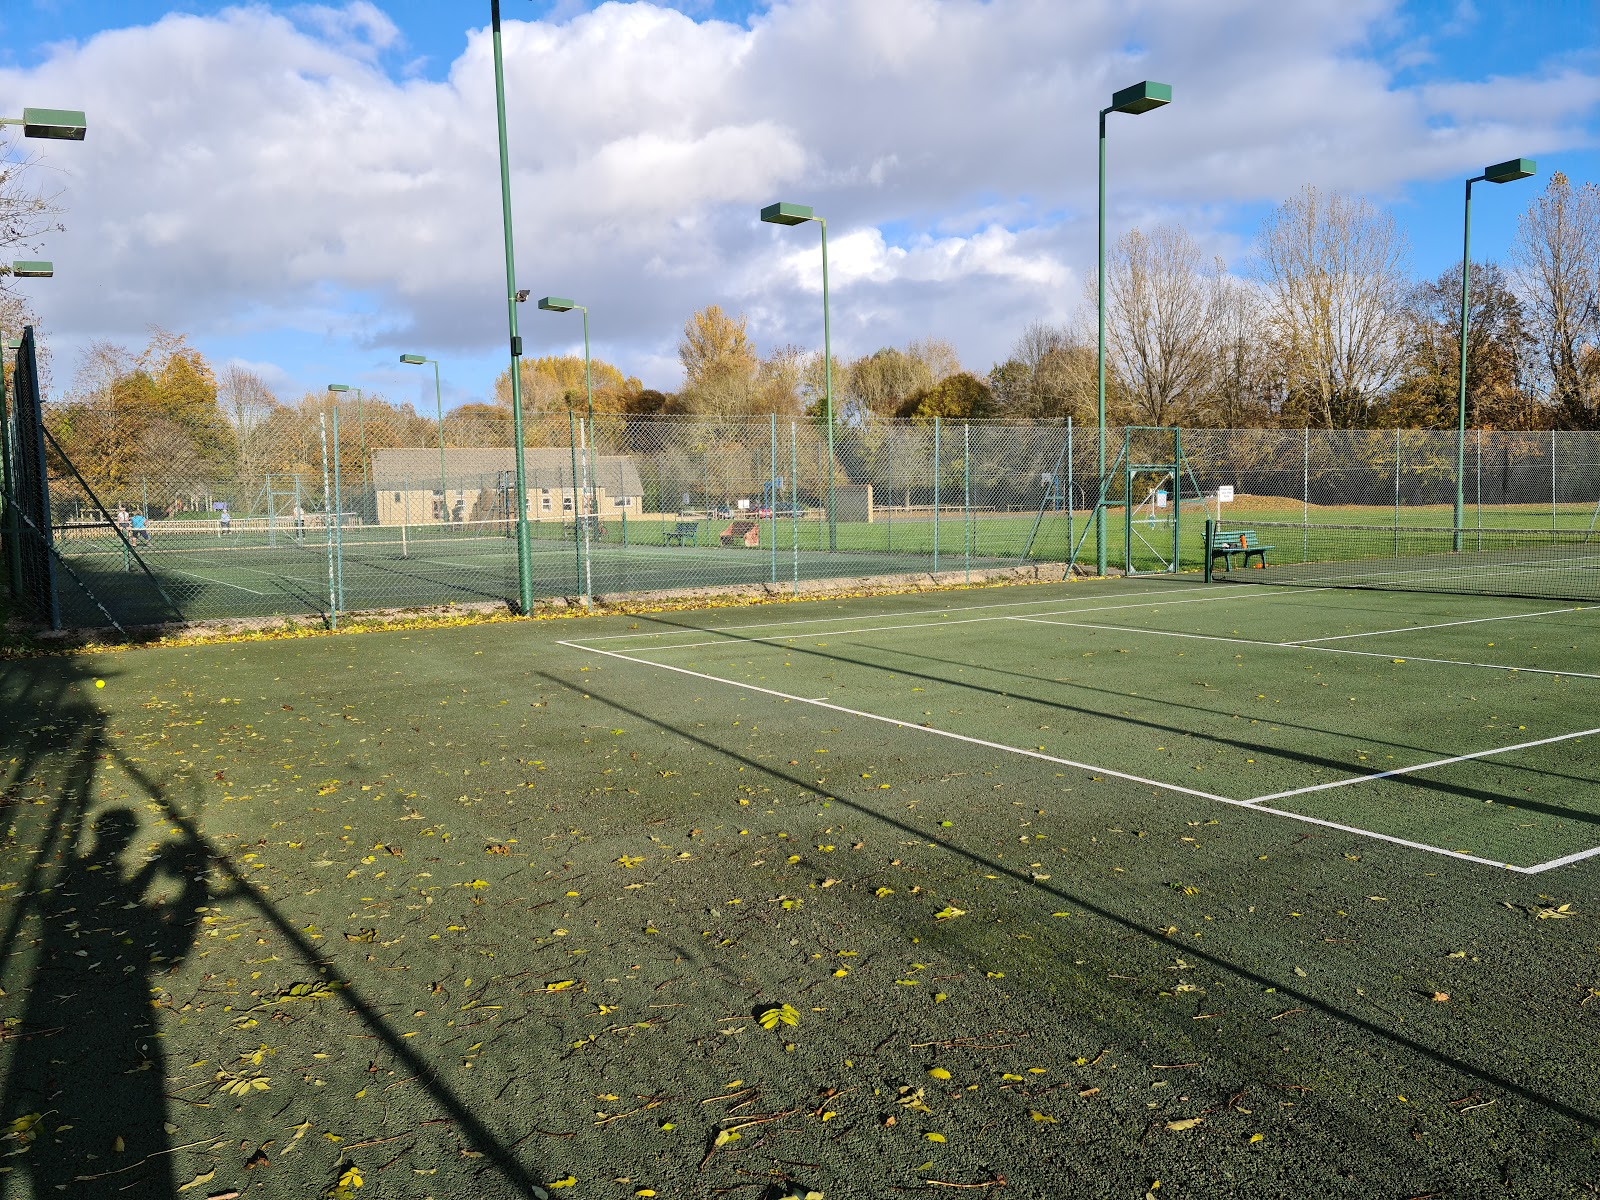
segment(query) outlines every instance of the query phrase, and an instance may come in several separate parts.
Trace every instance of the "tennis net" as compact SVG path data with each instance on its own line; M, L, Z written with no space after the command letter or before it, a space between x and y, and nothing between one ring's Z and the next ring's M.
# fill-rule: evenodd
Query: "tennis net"
M1268 584L1416 591L1600 601L1600 529L1450 529L1254 522L1208 522L1207 555L1214 580Z

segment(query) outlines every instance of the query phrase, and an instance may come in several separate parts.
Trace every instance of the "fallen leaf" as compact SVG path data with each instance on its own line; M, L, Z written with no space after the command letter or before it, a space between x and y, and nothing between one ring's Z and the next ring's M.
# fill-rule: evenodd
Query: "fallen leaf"
M1167 1122L1166 1127L1169 1131L1178 1132L1191 1130L1204 1123L1204 1118L1188 1118Z

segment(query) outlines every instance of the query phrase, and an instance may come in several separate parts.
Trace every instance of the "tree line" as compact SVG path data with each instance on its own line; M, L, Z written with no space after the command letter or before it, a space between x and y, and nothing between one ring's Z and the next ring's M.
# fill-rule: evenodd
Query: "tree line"
M1199 427L1454 428L1457 411L1460 267L1422 281L1407 275L1407 240L1392 217L1362 199L1307 186L1268 214L1240 271L1207 257L1180 225L1129 230L1107 256L1107 423ZM345 427L335 451L344 472L385 447L507 446L512 436L509 370L497 378L491 399L453 408L443 421L377 393L357 405L320 392L283 400L254 372L237 364L218 370L181 335L156 328L141 351L101 341L84 351L66 394L46 406L51 430L91 482L119 492L146 478L210 480L320 471L320 421L338 403ZM1555 173L1521 216L1507 262L1475 264L1470 277L1468 424L1485 429L1600 429L1600 187ZM834 419L856 425L887 418L1095 422L1096 409L1095 279L1088 279L1074 319L1060 326L1037 321L1022 330L1008 356L982 373L964 367L951 343L934 336L832 362ZM675 390L652 388L603 359L592 362L594 410L638 417L688 415L725 422L767 418L820 420L828 390L822 355L788 344L760 354L741 316L712 304L688 318L677 348L684 380ZM569 355L519 359L529 443L566 445L570 412L583 413L588 401L583 359ZM0 326L30 319L15 293L0 291ZM54 214L33 208L10 228L33 236Z

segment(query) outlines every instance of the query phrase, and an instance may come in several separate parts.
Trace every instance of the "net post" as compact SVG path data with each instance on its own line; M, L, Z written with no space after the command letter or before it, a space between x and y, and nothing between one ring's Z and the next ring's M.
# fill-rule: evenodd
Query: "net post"
M1215 535L1215 522L1210 516L1205 519L1204 536L1204 582L1208 584L1214 582L1213 561L1212 553Z

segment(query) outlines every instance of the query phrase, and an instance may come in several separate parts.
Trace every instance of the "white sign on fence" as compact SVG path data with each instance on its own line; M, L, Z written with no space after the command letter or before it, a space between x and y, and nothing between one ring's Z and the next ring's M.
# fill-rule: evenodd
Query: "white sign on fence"
M1235 490L1233 485L1219 485L1217 489L1216 498L1218 504L1232 502L1235 496Z

